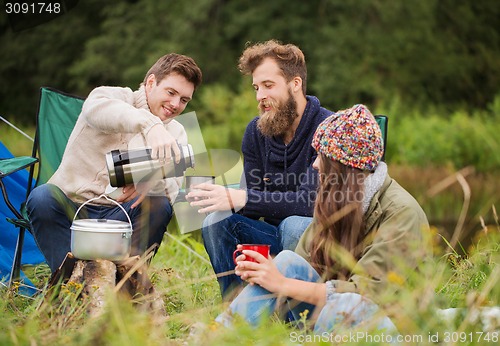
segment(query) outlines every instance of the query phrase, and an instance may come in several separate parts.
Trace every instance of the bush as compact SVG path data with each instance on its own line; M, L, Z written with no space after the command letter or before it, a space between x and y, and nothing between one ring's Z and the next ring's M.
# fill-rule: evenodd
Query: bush
M417 112L407 113L398 109L403 107L396 107L385 113L389 118L388 146L386 156L388 162L393 163L425 167L429 165L437 166L450 165L456 170L467 166L474 166L477 172L496 171L500 169L500 145L497 134L500 130L500 95L487 111L476 111L471 114L461 111L457 111L449 115L443 110L436 109L426 114Z
M213 85L202 88L194 106L198 117L204 138L205 144L207 148L218 148L231 149L240 151L242 138L247 125L251 119L258 114L257 103L255 99L255 95L251 87L245 83L240 86L241 92L231 90L229 87L220 85Z

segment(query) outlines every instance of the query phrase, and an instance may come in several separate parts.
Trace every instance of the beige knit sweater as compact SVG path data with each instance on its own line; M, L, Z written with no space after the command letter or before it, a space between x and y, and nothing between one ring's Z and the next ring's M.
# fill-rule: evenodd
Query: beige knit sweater
M145 136L152 126L161 123L160 119L149 111L144 87L142 85L136 92L128 88L114 87L99 87L93 90L83 104L82 111L70 136L60 166L48 182L57 186L71 199L77 203L81 203L103 194L109 181L105 158L105 154L113 150L123 150L146 146ZM177 195L182 182L182 178L170 178L159 181L153 189L156 192L163 190L169 199L173 201ZM187 145L187 135L183 126L174 119L163 123L168 132L174 136L180 144ZM111 204L106 199L101 198L94 204Z

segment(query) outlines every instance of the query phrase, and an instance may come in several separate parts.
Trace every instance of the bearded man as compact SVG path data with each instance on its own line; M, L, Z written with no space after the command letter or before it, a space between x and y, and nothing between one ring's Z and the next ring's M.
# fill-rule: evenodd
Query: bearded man
M318 178L312 167L316 154L311 145L313 135L318 125L333 112L321 107L319 100L313 96L306 96L307 71L303 52L293 44L284 45L274 40L248 46L240 58L238 67L243 74L252 76L252 85L255 90L260 116L253 119L247 126L242 143L244 170L240 189L230 189L219 185L199 184L196 190L186 196L193 206L198 207L200 213L210 213L203 223L202 234L205 247L219 282L223 298L230 299L232 290L243 282L234 273L233 252L240 243L269 244L272 256L284 249L294 250L301 235L312 220L312 216Z

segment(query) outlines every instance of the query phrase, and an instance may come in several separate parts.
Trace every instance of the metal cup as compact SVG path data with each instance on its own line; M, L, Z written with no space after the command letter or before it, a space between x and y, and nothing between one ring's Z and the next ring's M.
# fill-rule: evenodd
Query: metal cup
M192 187L202 183L215 184L215 176L185 176L185 186L186 192L187 194L192 191L196 190L196 189Z
M199 184L206 183L211 184L215 184L215 176L185 176L185 184L186 194L189 194L189 192L197 190L197 189L193 187ZM194 201L196 199L186 198L187 201L190 202ZM208 215L208 213L205 214Z

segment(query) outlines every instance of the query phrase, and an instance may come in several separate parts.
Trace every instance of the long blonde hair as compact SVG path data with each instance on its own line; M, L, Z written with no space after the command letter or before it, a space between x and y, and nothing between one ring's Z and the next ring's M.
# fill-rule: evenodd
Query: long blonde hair
M311 245L311 265L326 279L347 279L350 275L351 268L344 261L340 260L342 253L351 255L354 260L360 259L362 250L361 245L363 238L363 215L362 204L364 196L364 180L366 176L362 170L350 167L330 159L323 154L319 153L320 159L320 165L319 169L320 179L314 212L315 219L314 234Z

